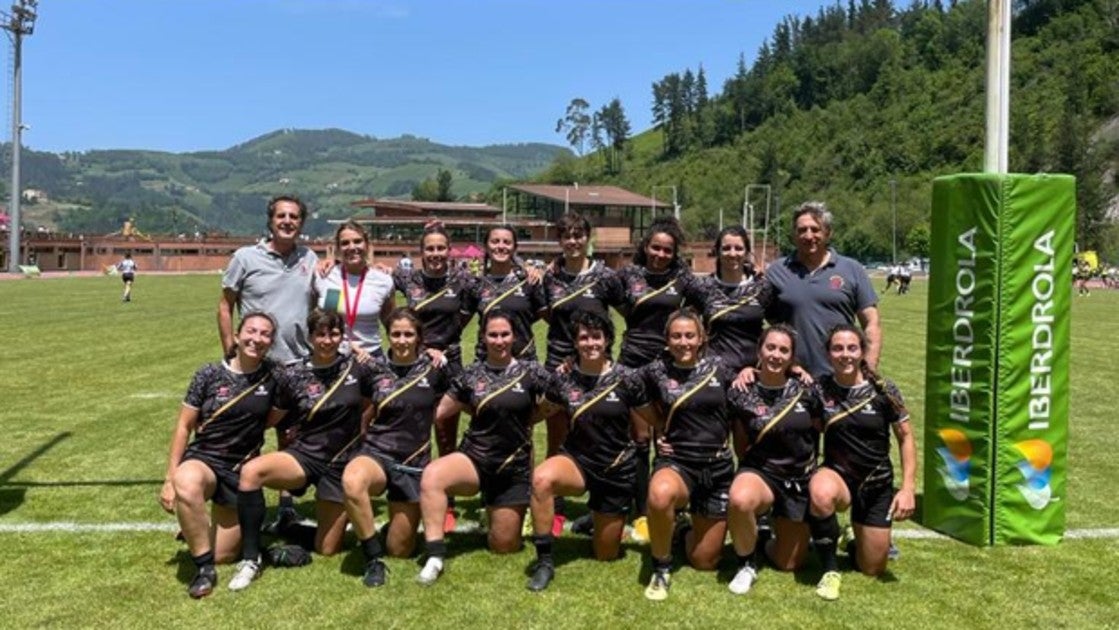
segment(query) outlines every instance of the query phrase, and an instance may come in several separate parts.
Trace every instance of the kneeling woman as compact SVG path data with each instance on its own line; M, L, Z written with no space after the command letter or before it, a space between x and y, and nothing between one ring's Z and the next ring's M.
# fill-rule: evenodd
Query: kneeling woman
M648 516L653 573L644 595L650 600L664 600L668 595L672 562L672 542L676 510L690 505L692 528L682 537L689 564L700 570L714 570L720 559L725 535L728 492L734 473L727 408L727 393L734 376L717 357L705 356L706 337L700 316L688 307L670 315L667 326L667 345L673 360L668 365L659 359L645 370L645 386L652 401L658 403L653 419L658 434L657 455L648 494Z
M423 584L433 584L442 572L446 550L443 527L449 495L468 496L480 492L489 517L488 547L496 553L514 552L520 548L523 519L530 495L532 463L532 431L538 400L547 384L546 372L534 361L518 361L513 357L514 331L512 316L501 310L493 310L482 321L486 358L473 364L453 380L436 413L436 420L469 410L472 418L458 451L435 460L424 471L421 483L421 508L428 558L417 579Z
M387 318L390 347L389 358L374 362L373 417L359 450L346 466L342 479L347 513L366 559L363 583L371 588L385 584L384 550L376 531L370 497L387 491L390 516L385 543L389 556L408 557L414 549L420 513L419 504L421 474L431 459L431 432L436 406L446 388L443 369L434 365L430 357L422 349L422 325L412 309L405 308L393 311Z
M258 454L264 440L264 432L273 401L275 383L265 358L272 344L276 325L271 316L255 311L243 317L237 330L234 349L225 362L202 366L195 374L185 397L171 442L166 480L160 495L160 503L166 511L175 513L198 572L187 589L191 597L200 598L211 593L217 580L215 562L226 563L235 560L241 543L236 507L238 482L242 464ZM210 518L206 513L206 501L213 502Z
M255 458L245 465L240 478L238 497L238 514L243 536L242 559L229 586L232 591L247 588L260 572L260 531L265 515L262 487L300 492L312 484L316 486L316 514L318 525L315 537L315 550L322 555L333 555L341 550L346 521L341 480L348 459L363 434L363 412L371 406L372 374L352 356L339 354L339 346L343 338L344 324L341 314L315 309L306 320L313 352L308 360L290 367L280 374L276 407L269 419L276 424L290 414L284 424L290 439L287 448Z
M860 329L842 324L831 331L827 348L833 373L820 380L825 413L824 464L811 479L810 486L812 515L818 526L812 532L825 572L817 588L817 595L831 601L839 597L840 575L837 570L836 552L838 529L835 512L850 509L855 537L856 565L865 575L878 576L885 571L890 543L891 522L912 517L915 507L916 446L903 399L895 384L879 377L864 360L868 342ZM891 429L898 441L902 472L902 487L895 494L889 440Z
M553 542L553 501L556 496L577 496L589 491L589 505L594 521L593 549L597 560L612 560L618 557L621 535L635 480L635 447L630 435L631 415L650 409L644 399L644 388L636 371L613 363L608 356L615 332L610 320L594 312L582 310L571 315L578 361L569 373L553 377L546 393L547 407L560 410L559 415L570 428L559 454L550 457L534 470L531 503L537 563L527 588L534 591L544 590L554 577Z
M808 515L808 482L817 465L820 417L822 410L814 390L802 384L791 372L795 355L795 334L790 327L779 323L765 330L759 340L759 362L757 378L745 391L732 389L731 406L737 421L735 441L739 460L739 468L730 492L729 524L739 569L728 586L734 594L746 594L757 578L755 551L757 540L757 517L772 510L775 538L764 551L778 570L794 570L803 563L807 552L809 529L805 522Z

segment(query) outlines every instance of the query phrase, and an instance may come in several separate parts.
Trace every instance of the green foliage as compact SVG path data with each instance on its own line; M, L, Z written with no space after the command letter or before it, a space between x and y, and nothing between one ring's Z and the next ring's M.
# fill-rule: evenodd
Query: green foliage
M383 140L335 129L312 131L287 129L275 131L225 150L177 154L148 151L96 151L53 154L25 148L22 154L24 187L45 189L52 201L60 204L35 216L39 222L50 222L54 211L57 228L77 233L108 233L118 229L124 217L133 216L141 229L147 233L197 230L252 234L261 231L264 201L279 193L298 193L322 219L351 216L351 201L370 196L408 196L416 185L440 170L455 174L453 192L436 190L433 198L463 196L486 191L499 178L524 179L546 168L554 157L569 151L546 144L513 144L474 148L442 145L412 135ZM1 149L0 169L7 171L7 151Z
M888 181L897 180L897 245L917 227L929 223L931 181L937 176L982 170L984 130L984 82L986 1L914 2L901 9L884 0L855 0L823 7L813 17L788 17L776 26L751 65L740 55L736 73L701 106L699 73L670 73L652 85L653 128L630 139L633 154L623 172L613 172L588 160L562 165L564 174L577 173L580 181L605 181L643 192L658 184L674 184L686 192L684 222L694 237L706 238L721 209L728 215L741 212L745 184L769 184L778 203L776 222L794 206L809 199L826 200L837 216L837 245L853 256L887 260L894 249ZM1119 257L1111 243L1107 207L1119 200L1116 178L1104 174L1119 172L1119 84L1113 76L1119 65L1119 5L1113 0L1040 0L1018 3L1013 32L1011 91L1010 167L1015 172L1069 172L1078 178L1079 246ZM904 245L915 256L920 241Z

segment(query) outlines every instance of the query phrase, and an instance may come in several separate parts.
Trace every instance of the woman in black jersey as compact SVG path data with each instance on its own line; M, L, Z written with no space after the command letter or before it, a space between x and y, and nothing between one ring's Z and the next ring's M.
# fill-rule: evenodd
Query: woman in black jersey
M532 461L532 428L537 402L547 383L546 371L535 361L519 361L514 356L514 317L502 310L488 312L482 323L486 355L484 360L474 363L453 380L436 413L437 417L469 411L472 418L458 451L439 458L425 468L421 483L421 505L427 560L418 577L422 584L433 584L442 572L446 550L443 527L448 495L467 496L480 492L489 517L488 545L496 553L512 553L521 547L521 529L530 494Z
M750 258L750 246L747 233L741 226L731 226L722 230L716 238L712 255L716 257L716 272L703 282L704 290L703 312L709 338L709 351L721 358L728 367L736 371L757 365L757 343L763 328L764 313L769 301L770 289L768 282L756 273Z
M341 355L338 350L343 337L344 323L341 314L314 309L307 320L312 352L309 358L278 373L277 400L269 422L278 423L291 413L283 424L289 444L282 450L257 457L246 464L239 479L238 514L243 536L242 559L229 586L232 591L247 588L260 572L260 530L265 514L262 488L285 489L300 494L310 485L316 485L316 515L318 523L314 547L320 554L331 555L341 550L346 521L341 483L342 472L364 431L363 413L371 406L372 380L370 371L351 355Z
M793 570L803 563L807 550L809 529L805 522L808 515L808 481L816 467L821 407L813 390L794 377L791 370L795 355L795 334L789 326L779 324L766 329L759 340L759 364L757 378L745 391L732 388L730 398L731 412L736 417L735 442L739 467L730 491L729 524L739 569L727 588L736 594L746 594L757 578L755 555L757 539L757 517L773 509L775 540L769 541L764 552L778 570Z
M659 359L644 369L644 382L650 400L657 403L651 416L658 431L658 451L648 495L650 543L654 571L644 596L652 600L664 600L668 595L672 562L672 539L677 510L689 506L692 517L690 530L681 529L684 550L690 564L698 570L714 570L720 559L726 531L727 495L734 472L727 404L728 389L734 376L718 358L705 354L706 339L700 316L690 309L684 309L670 316L667 326L667 344L672 360Z
M482 275L472 284L467 294L467 313L478 313L480 324L489 313L497 309L503 310L510 318L514 330L513 357L520 361L537 361L536 350L532 328L533 323L546 313L547 304L538 271L529 272L516 261L517 239L514 229L509 226L497 226L489 229L485 238L485 258ZM480 361L487 356L480 329L475 353L476 359Z
M552 372L567 360L576 357L574 316L581 312L591 312L609 320L609 306L619 304L621 297L620 285L616 280L615 273L601 261L590 257L591 226L588 220L578 213L569 212L561 217L556 225L562 253L549 266L543 278L544 288L548 303L547 370ZM547 457L557 454L567 433L568 422L562 413L554 413L547 417ZM561 533L565 519L563 497L556 498L552 529L552 533L557 536ZM606 355L611 357L612 347L606 347Z
M374 414L360 448L347 465L342 477L346 510L366 560L363 582L366 586L375 587L385 584L385 566L382 559L385 549L393 557L408 557L413 551L420 518L419 492L422 470L431 460L431 429L436 406L446 387L445 374L422 349L423 329L418 317L407 307L393 312L388 318L389 357L374 363L373 394ZM383 548L377 535L370 497L387 491L389 520Z
M270 366L264 359L272 345L276 325L271 316L261 312L250 312L243 317L236 332L234 350L224 362L204 365L194 375L182 405L170 445L166 478L160 494L160 504L168 513L175 513L197 571L188 588L190 597L200 598L210 594L218 580L214 564L235 560L241 543L236 507L237 485L242 464L259 453L275 389ZM206 514L206 501L212 501L211 515Z
M413 310L423 325L425 349L441 351L445 363L445 370L448 380L461 373L463 364L461 342L462 332L471 315L466 302L468 291L475 280L465 269L451 266L449 257L450 237L439 223L426 225L420 242L421 252L421 268L410 270L397 269L393 275L395 287L405 298L408 307ZM456 414L439 420L435 424L436 447L440 456L454 452L460 420ZM454 530L456 515L449 507L446 518L446 530Z
M553 579L555 566L552 551L554 537L552 508L554 497L590 494L588 505L593 516L594 527L593 550L597 560L612 560L618 557L625 516L631 499L635 468L633 444L630 435L631 414L648 410L640 375L636 371L613 363L608 352L615 332L609 318L590 311L580 311L572 314L579 360L567 373L553 375L546 392L546 408L559 410L560 417L572 427L560 453L550 457L533 471L531 507L537 562L527 586L532 591L543 591Z
M625 318L626 327L619 357L619 364L634 368L649 365L664 353L665 331L669 316L686 304L699 307L703 299L703 291L685 262L680 259L680 250L685 247L685 237L679 224L673 217L662 217L655 220L634 254L633 264L622 268L616 273L622 300L618 308ZM648 532L645 516L648 491L650 431L648 427L635 422L633 430L637 451L637 478L634 497L635 509L634 534L637 539L647 538Z
M837 570L836 549L839 533L836 512L850 509L854 533L854 558L859 569L866 575L879 576L885 571L890 543L891 523L912 517L915 506L916 446L903 398L893 382L880 378L865 360L867 342L863 332L855 326L839 325L830 332L827 349L833 373L822 378L819 384L824 406L824 464L811 479L810 487L814 545L826 572L817 587L817 595L832 601L839 597L840 575ZM902 472L902 487L895 493L889 439L891 429L898 443Z

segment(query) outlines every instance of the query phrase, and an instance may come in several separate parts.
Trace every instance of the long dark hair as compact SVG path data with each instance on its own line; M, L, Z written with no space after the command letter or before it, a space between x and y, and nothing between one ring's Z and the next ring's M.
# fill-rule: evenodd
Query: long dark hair
M654 236L658 234L665 234L671 237L674 242L673 258L670 264L670 270L678 268L681 264L680 259L680 251L686 244L684 233L678 221L673 216L664 216L654 220L639 245L633 256L633 263L643 268L647 266L647 258L646 249Z
M263 318L270 322L272 327L273 341L275 340L275 335L278 329L278 325L274 317L265 311L255 310L243 314L236 328L234 338L234 342L229 350L225 355L225 359L229 360L236 356L238 345L235 337L239 335L248 320L256 318Z
M902 401L898 400L889 389L884 378L868 364L865 357L868 347L868 341L864 331L860 328L851 324L843 323L830 328L827 338L827 347L830 349L834 336L845 332L853 334L858 338L862 355L859 367L864 377L872 386L877 394L885 397L894 408L899 410L904 408Z

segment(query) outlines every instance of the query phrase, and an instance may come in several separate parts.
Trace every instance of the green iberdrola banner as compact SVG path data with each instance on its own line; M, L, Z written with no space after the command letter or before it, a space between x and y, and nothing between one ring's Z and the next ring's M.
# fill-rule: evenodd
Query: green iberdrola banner
M1071 176L968 174L939 178L934 181L926 381L924 524L969 543L979 545L1059 542L1064 530L1067 451L1069 324L1071 268L1075 220L1075 180Z

